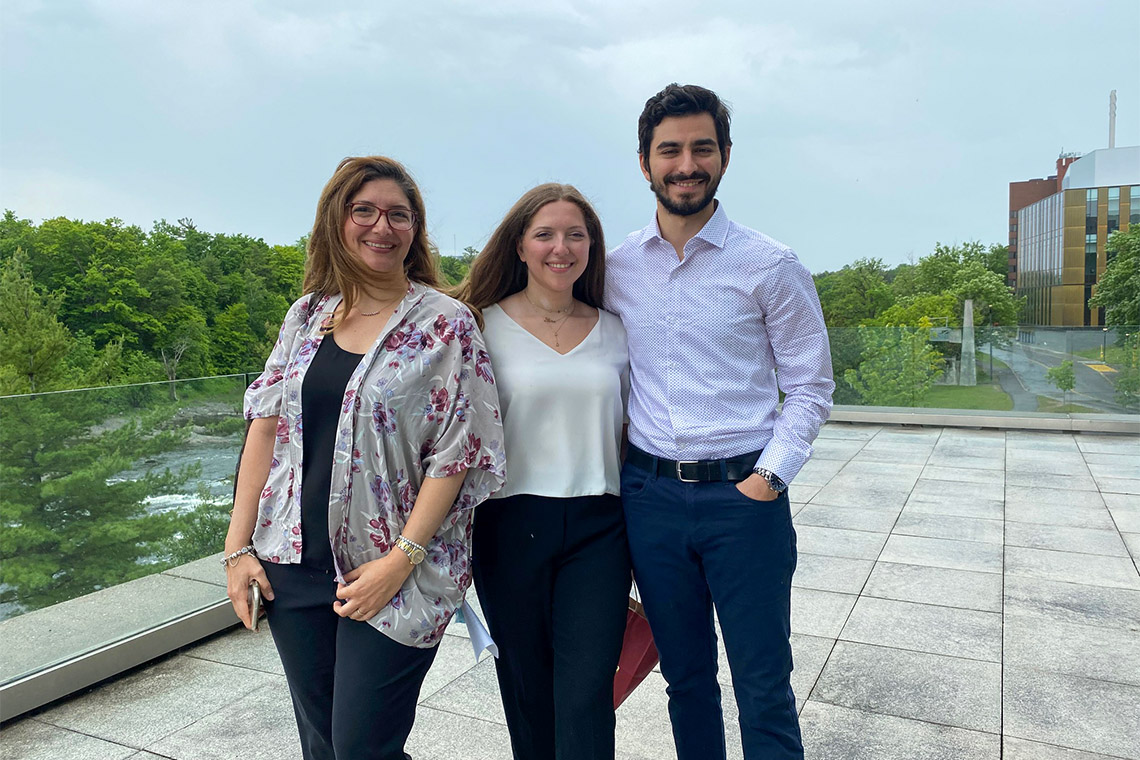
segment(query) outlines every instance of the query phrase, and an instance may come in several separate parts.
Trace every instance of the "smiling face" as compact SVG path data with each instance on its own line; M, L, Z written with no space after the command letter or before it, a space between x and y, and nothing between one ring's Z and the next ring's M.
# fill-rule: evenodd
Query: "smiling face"
M690 216L704 211L711 203L728 163L729 147L725 148L725 157L722 161L714 120L710 114L702 113L665 118L654 129L647 154L641 155L641 169L657 197L660 207L669 213L679 216Z
M517 246L518 255L527 267L529 287L544 291L551 296L572 290L574 283L584 272L589 261L590 239L582 210L573 202L561 200L546 204L536 212Z
M361 226L352 221L351 214L346 212L342 230L343 240L348 251L369 270L382 274L401 274L416 231L415 225L409 230L393 230L389 224L387 215L383 215L372 227ZM376 179L366 183L351 197L351 202L366 202L385 210L394 209L412 210L412 205L404 192L395 181L388 179Z

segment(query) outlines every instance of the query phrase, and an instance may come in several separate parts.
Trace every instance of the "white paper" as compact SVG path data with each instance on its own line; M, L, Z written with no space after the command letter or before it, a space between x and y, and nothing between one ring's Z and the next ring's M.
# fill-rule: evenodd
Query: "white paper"
M499 658L499 650L482 621L464 598L460 608L463 622L466 624L477 663L483 651L490 652L494 658Z

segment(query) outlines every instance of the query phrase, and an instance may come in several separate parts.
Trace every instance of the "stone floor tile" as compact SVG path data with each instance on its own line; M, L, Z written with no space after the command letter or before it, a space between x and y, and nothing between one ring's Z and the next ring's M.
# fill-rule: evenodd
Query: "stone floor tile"
M924 565L969 571L1002 573L1002 547L975 542L897 535L890 535L880 557L880 561L898 563Z
M1084 625L1045 615L1012 611L1005 614L1003 628L1003 661L1006 666L1038 669L1112 682L1124 683L1140 686L1140 631Z
M1130 552L1134 563L1140 563L1140 533L1122 533L1121 536Z
M104 739L143 748L163 737L189 725L224 706L244 699L246 695L263 688L281 677L186 656L174 656L51 708L37 716L42 721Z
M443 711L474 718L505 724L505 716L500 697L493 659L486 656L477 666L471 668L426 699L422 700L421 704Z
M1002 575L966 571L918 565L891 563L881 561L876 563L863 591L864 596L868 596L1000 613L1002 609Z
M1005 525L1004 539L1007 545L1011 546L1123 557L1128 557L1128 552L1120 536L1116 531L1016 522L1010 522Z
M936 447L928 459L924 471L931 467L937 467L941 469L959 469L973 471L983 470L1001 472L1003 481L1006 464L1004 450L997 450L993 455L979 456L977 451L964 447L951 449L940 447Z
M946 502L1004 502L1004 485L996 482L974 482L960 481L950 484L943 480L931 479L919 477L911 494L911 500Z
M933 449L929 446L911 446L904 444L898 444L875 446L873 441L863 448L849 461L853 464L872 463L883 463L892 464L899 463L921 465L926 464Z
M1000 486L1004 488L1004 467L982 468L957 463L953 465L929 464L923 468L920 480L932 480L941 482L964 483L971 483Z
M981 429L950 427L942 428L942 433L939 439L939 445L959 443L968 443L973 446L982 447L1004 447L1006 439L1006 431L1002 429Z
M810 699L868 711L993 733L1001 729L1001 664L839 641L836 645Z
M1003 543L1003 521L942 514L932 514L914 511L908 506L899 517L893 529L894 534L936 538L941 538L972 541L999 545Z
M131 755L126 760L169 760L169 758L144 751L141 751ZM286 756L283 760L285 760L290 756ZM296 757L300 757L298 754Z
M1130 558L1112 557L1009 546L1005 552L1006 576L1023 576L1099 586L1140 590L1140 576Z
M1045 453L1039 451L1011 449L1006 452L1007 469L1037 474L1054 472L1072 475L1086 475L1090 474L1083 454L1077 451L1065 454L1053 452Z
M1115 760L1105 755L1080 751L1007 736L1003 741L1003 759L1008 760Z
M425 700L450 684L476 665L473 648L468 638L451 635L445 635L440 643L436 657L426 676L421 688L420 701ZM494 660L490 654L483 653L481 660Z
M996 735L843 707L812 700L806 704L801 714L801 729L804 740L805 756L817 760L965 760L997 760L1000 756L1000 738Z
M510 740L506 725L489 721L472 718L421 706L417 711L415 724L406 746L407 751L413 758L447 758L457 760L498 760L511 757Z
M1121 494L1133 496L1140 496L1140 479L1112 477L1095 477L1096 484L1102 493L1106 493Z
M1038 486L1022 486L1014 487L1007 484L1005 491L1005 500L1007 505L1014 504L1069 506L1077 506L1083 508L1103 507L1105 503L1099 492L1095 489L1077 492L1070 490Z
M871 439L882 430L882 426L876 425L866 425L859 423L827 422L820 429L818 437L866 441Z
M1073 434L1060 432L1009 430L1006 434L1006 449L1026 449L1044 452L1068 452L1079 451Z
M795 633L833 639L837 638L858 596L796 587L793 586L791 596L791 630Z
M1105 477L1119 477L1135 479L1140 478L1140 450L1135 454L1127 455L1085 454L1084 458L1094 478Z
M1103 496L1115 526L1120 532L1140 533L1140 501L1128 495L1118 494L1104 494Z
M800 551L792 581L793 586L803 588L854 594L859 594L874 564L873 560L866 560L810 554Z
M797 514L795 522L800 525L889 533L898 515L898 511L887 509L870 510L853 507L834 507L812 504Z
M238 757L248 760L301 760L301 748L287 683L283 677L275 677L267 684L164 738L147 744L145 749L163 756L187 760L227 760Z
M824 438L819 436L813 444L812 459L817 460L821 459L846 461L853 457L865 445L865 441L856 439Z
M822 486L804 485L798 483L794 483L788 488L789 496L789 500L793 503L807 504L816 495Z
M811 503L831 506L876 509L899 510L903 507L916 479L908 476L890 477L871 477L854 473L848 474L844 472L836 476L812 498Z
M846 465L846 460L832 459L819 459L813 458L808 460L796 475L790 487L801 485L812 486L824 486Z
M1134 436L1082 433L1074 439L1081 451L1087 454L1133 455L1140 455L1140 444Z
M898 481L912 484L920 476L923 466L919 464L865 460L856 459L849 461L842 471L842 475L851 475L864 476L872 482L881 480L886 481Z
M1003 709L1006 735L1077 749L1128 758L1140 757L1140 703L1140 687L1117 684L1023 668L1005 667Z
M1050 488L1070 491L1085 490L1097 490L1098 484L1087 471L1083 474L1078 473L1072 474L1060 472L1055 473L1043 472L1030 472L1020 469L1007 466L1006 475L1006 481L1007 487L1021 488L1028 487Z
M1083 585L1012 575L1005 578L1004 593L1006 614L1037 614L1051 617L1060 621L1140 632L1140 592L1134 590Z
M1101 530L1115 530L1115 526L1106 508L1079 501L1086 496L1086 492L1073 493L1074 500L1071 504L1018 503L1007 501L1005 507L1005 517L1006 521L1065 526Z
M1005 507L1002 499L983 499L977 500L956 498L952 492L948 491L942 497L932 497L928 495L912 496L906 501L905 510L912 514L922 514L943 515L1001 521L1005 513Z
M1002 659L1002 616L997 613L866 597L860 597L840 635L841 640L1000 663Z
M887 534L863 531L818 527L810 525L797 525L796 530L798 550L807 553L831 556L873 560L877 557L887 538Z
M110 742L43 723L33 718L25 718L5 725L0 735L0 756L6 760L59 760L64 757L70 760L123 760L136 754L138 748Z
M921 444L923 442L933 445L939 440L943 432L942 428L902 426L885 426L872 440L881 444L889 442Z
M283 667L272 638L268 622L262 619L259 632L255 633L240 627L236 627L192 647L185 648L182 652L185 656L284 676Z

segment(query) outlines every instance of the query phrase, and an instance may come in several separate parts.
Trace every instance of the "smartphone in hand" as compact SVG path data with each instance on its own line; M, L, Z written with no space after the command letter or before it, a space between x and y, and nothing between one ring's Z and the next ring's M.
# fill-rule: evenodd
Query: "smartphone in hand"
M252 631L259 632L259 620L261 612L261 590L257 580L251 580L249 587L249 610L250 614Z

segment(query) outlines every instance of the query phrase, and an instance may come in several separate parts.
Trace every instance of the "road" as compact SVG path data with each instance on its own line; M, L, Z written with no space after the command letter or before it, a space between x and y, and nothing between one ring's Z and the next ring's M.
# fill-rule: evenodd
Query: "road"
M1008 349L993 348L993 356L1009 366L1010 372L996 372L1003 388L1013 398L1015 411L1037 411L1036 396L1044 396L1061 402L1065 402L1065 394L1054 386L1047 378L1046 373L1048 369L1059 366L1066 358L1074 361L1075 387L1068 394L1068 403L1074 403L1106 412L1123 413L1129 411L1115 402L1113 385L1105 374L1087 367L1084 359L1058 351L1022 343L1012 343ZM979 346L981 353L988 353L988 346Z

